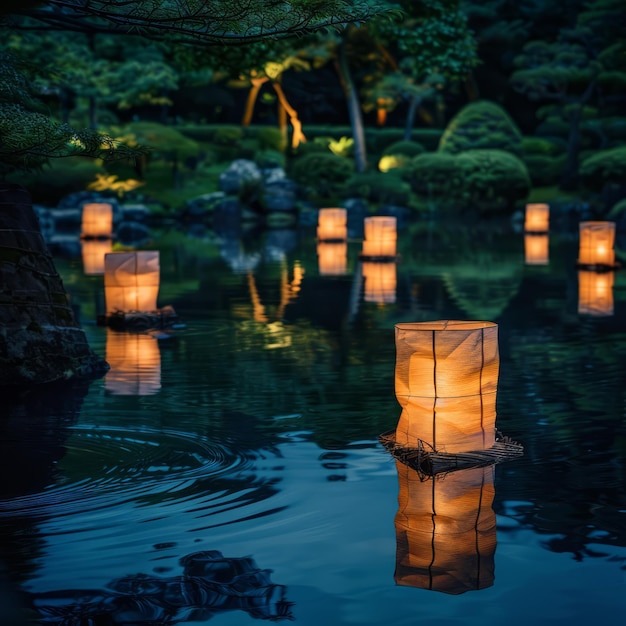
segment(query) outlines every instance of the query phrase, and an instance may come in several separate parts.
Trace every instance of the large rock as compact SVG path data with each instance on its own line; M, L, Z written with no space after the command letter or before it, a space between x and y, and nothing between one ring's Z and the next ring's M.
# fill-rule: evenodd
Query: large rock
M102 376L108 369L106 362L92 351L70 305L62 282L41 234L29 193L18 185L0 184L0 386L6 388L68 380L87 379Z

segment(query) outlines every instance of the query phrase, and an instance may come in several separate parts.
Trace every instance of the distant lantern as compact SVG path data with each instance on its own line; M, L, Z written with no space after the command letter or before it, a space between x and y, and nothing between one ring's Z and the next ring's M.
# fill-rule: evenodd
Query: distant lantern
M364 284L364 289L363 298L365 302L373 302L379 304L388 304L395 303L396 299L397 275L397 270L395 262L382 262L362 261L362 273Z
M365 258L375 258L390 259L396 257L397 239L397 222L395 217L391 216L373 216L364 219L364 238L361 256Z
M549 205L542 203L532 203L526 204L525 211L525 217L524 230L527 232L544 233L549 231Z
M157 300L160 279L159 256L159 251L137 251L133 252L115 252L105 255L105 296L107 313L140 311L141 312L153 312L157 310Z
M457 454L464 452L490 449L495 443L496 401L499 368L498 325L488 321L439 320L428 322L402 323L395 326L396 355L395 378L395 393L402 410L395 434L396 442L401 446L417 448L423 443L429 451Z
M525 234L524 238L525 252L525 263L528 265L547 265L549 262L549 235L533 233L531 234Z
M100 276L105 274L105 255L112 252L112 239L83 239L81 242L81 249L84 275Z
M579 252L578 265L592 267L615 267L615 262L614 242L615 238L615 223L607 221L589 221L579 223Z
M494 559L496 548L496 517L492 507L495 495L494 482L494 465L460 470L435 476L426 480L410 467L398 461L397 466L399 482L398 510L395 519L396 537L397 541L395 579L397 584L453 594L492 587L494 580Z
M320 241L345 241L347 238L347 212L345 208L321 208L318 213L317 239Z
M582 315L599 316L611 316L614 312L614 299L613 295L614 271L602 272L598 272L590 270L578 270L578 313Z
M320 275L324 276L345 275L347 272L347 242L338 242L318 241L317 245L318 265Z
M106 360L111 367L105 378L105 390L114 395L133 395L140 396L156 394L161 388L161 361L159 344L156 338L148 334L117 332L107 328L106 345Z
M111 204L107 203L87 203L83 205L82 214L82 222L81 237L86 238L111 238L113 225L113 209Z

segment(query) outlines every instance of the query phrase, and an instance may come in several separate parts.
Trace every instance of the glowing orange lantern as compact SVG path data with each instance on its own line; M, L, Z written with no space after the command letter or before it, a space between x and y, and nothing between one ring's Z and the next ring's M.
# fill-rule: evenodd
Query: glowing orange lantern
M495 443L496 400L499 369L498 326L494 322L478 321L439 320L430 322L403 323L395 325L396 356L395 379L395 392L402 411L395 433L396 443L417 449L421 442L436 452L457 453L490 449Z
M399 505L395 520L397 546L395 580L397 584L454 594L491 587L494 581L494 558L496 547L496 517L492 507L495 494L493 466L460 470L435 476L425 481L415 470L397 461L399 484Z
M85 275L103 275L105 272L105 255L112 251L112 239L82 239L81 246L83 269Z
M105 390L114 395L149 395L157 393L161 388L161 362L160 351L157 338L147 334L120 333L107 329L106 346L106 361L110 364L110 369L105 378Z
M549 231L549 205L542 203L532 203L526 204L525 211L525 217L524 230L527 232L544 233Z
M159 256L159 251L138 251L134 252L115 252L105 255L105 296L107 313L139 311L144 312L157 311L157 300L160 279Z
M113 225L113 209L111 204L107 203L88 203L83 205L82 216L82 226L81 237L86 238L111 238Z
M613 267L615 264L614 241L615 237L615 223L606 221L589 221L580 223L579 228L580 239L579 240L579 252L578 265L584 266Z
M319 210L318 216L317 239L320 241L345 241L347 238L347 212L345 208L323 208Z
M525 263L529 265L547 265L549 262L549 236L546 234L525 234L524 238L525 250Z
M578 313L583 315L600 316L611 316L614 312L613 288L614 280L614 272L610 271L606 272L598 272L590 270L578 270Z
M365 258L396 258L397 233L396 218L392 216L372 216L364 219L364 238L361 256Z
M362 261L362 274L364 281L364 301L381 304L394 303L396 299L397 273L395 262L384 262Z
M339 275L345 275L347 272L347 242L335 242L319 241L317 245L318 263L320 275L326 276Z

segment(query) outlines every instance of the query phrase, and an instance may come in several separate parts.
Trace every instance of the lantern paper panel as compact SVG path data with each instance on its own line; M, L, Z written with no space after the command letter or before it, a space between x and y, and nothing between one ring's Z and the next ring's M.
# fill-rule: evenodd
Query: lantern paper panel
M159 251L138 251L136 252L116 252L105 255L105 296L107 313L112 313L118 311L126 312L135 311L148 312L157 310L157 300L160 278Z
M607 266L611 267L615 265L614 241L615 239L615 223L606 221L590 221L579 223L579 253L578 264L585 266Z
M318 213L317 237L319 241L345 241L347 238L347 210L344 208L321 208Z
M546 234L527 234L524 236L525 252L525 263L528 265L548 265L549 261L549 236Z
M549 231L549 205L542 203L531 203L526 205L525 210L525 216L524 231L529 232L544 233Z
M613 294L614 276L614 272L597 272L590 270L578 270L578 313L582 315L599 316L612 316L614 312L614 298Z
M325 276L330 276L343 275L347 274L347 242L335 242L319 241L317 244L318 266L320 275Z
M112 252L112 239L83 239L81 242L81 249L84 275L104 275L105 271L105 255Z
M83 205L82 214L82 223L81 236L88 238L111 238L113 226L113 209L111 204L107 203L87 203Z
M395 217L391 216L372 216L364 219L364 238L362 250L362 256L367 257L396 257L397 233L397 222Z
M161 391L161 360L158 340L151 335L134 333L121 333L107 329L106 346L106 361L110 364L110 369L105 378L105 390L114 395L133 395L138 396L151 395Z
M396 430L397 444L418 448L418 440L425 443L437 452L457 453L489 449L495 442L496 401L499 366L498 331L497 323L484 321L439 320L431 322L404 323L395 325L396 353L395 392L402 411Z
M398 510L395 518L396 540L396 566L394 578L397 584L454 594L483 589L493 585L495 568L494 561L497 540L496 533L496 517L492 507L495 495L493 466L460 470L422 480L415 470L398 461L396 464L399 482Z
M364 301L380 304L388 304L395 303L396 299L397 275L397 270L395 262L382 262L362 261L362 274L364 281Z

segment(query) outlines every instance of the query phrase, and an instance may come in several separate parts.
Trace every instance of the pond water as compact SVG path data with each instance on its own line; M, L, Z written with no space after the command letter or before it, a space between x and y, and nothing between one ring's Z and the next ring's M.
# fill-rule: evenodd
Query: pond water
M84 274L82 254L55 254L55 261L94 350L109 360L111 372L83 389L35 397L2 421L0 511L0 541L4 584L0 589L7 625L10 607L23 602L41 623L71 625L199 624L238 625L266 619L327 626L400 624L479 625L618 623L626 609L626 281L622 271L602 275L604 286L594 287L576 268L577 234L550 234L546 255L536 263L527 256L524 234L508 225L448 227L438 221L402 224L396 263L366 264L360 260L360 233L353 234L344 249L318 250L313 230L270 230L223 237L201 227L192 233L162 228L143 248L160 250L161 278L158 306L172 305L186 327L165 333L119 333L94 323L103 303L103 276ZM499 324L500 372L497 394L497 428L525 448L523 456L481 469L448 473L442 486L395 461L377 436L396 427L401 410L394 394L394 324L438 319L490 320ZM486 521L481 529L459 508L456 530L448 535L412 525L411 512L425 506L439 488L450 488L458 497L479 498Z

